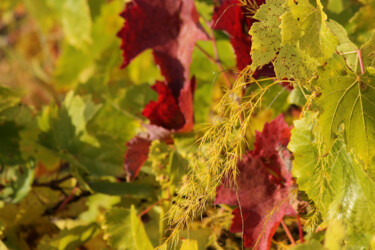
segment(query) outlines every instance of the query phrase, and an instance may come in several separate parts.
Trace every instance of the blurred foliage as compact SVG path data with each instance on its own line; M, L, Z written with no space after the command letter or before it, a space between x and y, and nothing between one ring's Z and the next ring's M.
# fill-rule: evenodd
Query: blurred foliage
M196 130L190 133L173 135L174 145L157 140L152 143L148 159L135 182L126 182L122 163L127 148L125 144L138 133L144 131L142 124L148 123L141 113L147 102L157 99L157 94L149 87L158 80L163 80L159 69L154 63L150 49L144 52L125 69L120 68L122 62L120 40L116 36L124 21L119 15L128 1L120 0L0 0L0 249L152 249L160 245L169 234L166 214L188 171L188 165L197 146L194 142L201 133L201 128L215 115L211 107L221 98L225 83L224 74L232 81L236 79L235 57L227 35L219 32L211 32L217 37L218 63L212 62L216 52L212 41L200 41L194 50L190 71L196 78L198 83L194 101ZM231 208L224 206L217 210L209 209L202 220L193 223L192 228L181 235L181 241L174 247L184 250L204 249L208 247L232 249L241 248L242 243L239 235L228 234L231 221ZM360 44L367 40L375 26L375 4L373 0L360 1L328 0L323 1L328 10L328 15L342 24L354 42ZM297 116L292 107L305 105L306 99L298 88L290 92L280 85L275 85L264 99L261 109L248 132L248 142L254 142L255 129L261 130L264 124L284 112L290 121ZM213 1L198 0L196 4L202 26L211 33L207 20L212 20ZM328 226L325 247L338 246L343 225ZM295 248L308 249L324 248L316 238ZM350 242L369 240L367 235L357 235ZM286 234L277 234L276 241L287 241ZM287 225L297 229L296 223L292 222Z

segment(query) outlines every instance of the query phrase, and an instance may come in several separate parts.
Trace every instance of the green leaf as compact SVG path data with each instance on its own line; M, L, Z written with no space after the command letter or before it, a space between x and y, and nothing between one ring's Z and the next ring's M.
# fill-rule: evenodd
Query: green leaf
M99 66L95 63L102 57L106 50L110 50L115 47L116 51L120 45L120 41L116 38L116 34L121 27L122 23L122 19L119 15L115 15L112 13L120 13L124 7L121 1L113 1L102 6L100 14L95 20L90 31L89 36L92 37L91 43L84 42L85 49L81 50L67 41L63 42L61 55L59 56L54 74L55 79L59 87L70 87L74 86L79 82L86 82L92 75L94 72L100 74L99 70L94 70ZM122 57L120 53L109 53L113 57L110 59L105 61L104 65L112 64L112 58ZM79 0L76 4L82 3L86 0ZM68 0L74 2L76 0Z
M285 42L289 43L293 40L295 44L299 40L299 48L303 51L307 52L309 56L316 58L322 58L322 62L331 57L335 50L338 43L337 39L328 28L326 24L327 16L323 11L323 7L320 0L316 0L317 8L310 4L309 0L300 0L296 1L292 0L288 0L288 4L291 14L286 13L286 14L282 16L283 21L282 25L283 29L283 43L284 43L284 37L288 39Z
M327 22L327 24L330 29L338 39L339 40L339 44L337 47L337 52L338 52L344 56L349 67L350 68L355 72L357 71L358 61L358 57L356 52L358 48L357 47L348 37L347 30L338 23L332 20L331 20Z
M344 243L346 232L346 228L344 224L340 221L332 221L328 227L325 237L325 239L324 246L328 249L336 250L342 249L345 243Z
M83 141L96 146L99 144L94 137L91 136L87 133L86 128L87 123L92 119L94 115L98 112L102 105L93 103L90 96L84 96L82 97L78 95L74 95L73 90L66 95L63 105L67 110L73 124L75 128L75 132L78 137Z
M288 78L289 79L294 79L302 83L308 82L311 78L316 69L318 64L315 60L301 52L299 50L297 47L290 45L285 45L280 51L274 64L275 68L276 76L277 74L278 79Z
M121 183L106 181L92 181L94 182L89 182L89 184L93 191L100 193L111 195L121 196L128 195L141 198L150 198L155 196L155 187L151 186L151 185L132 183L127 183L123 182Z
M112 209L106 213L105 218L105 231L109 238L109 244L113 247L117 249L146 250L150 249L150 250L154 249L146 233L142 223L138 217L134 206L132 205L130 210L128 209L117 207Z
M62 230L60 233L56 234L52 237L46 235L38 246L38 250L49 249L58 250L73 249L77 249L87 241L96 236L100 231L100 229L96 223L92 223L92 224L73 227L74 228Z
M313 85L318 86L321 96L315 101L320 112L319 119L319 124L324 142L327 144L327 152L333 145L341 124L344 124L345 138L348 150L354 149L355 152L368 166L375 153L375 115L375 105L373 98L375 95L375 78L374 74L368 73L361 75L356 75L347 67L343 58L336 56L323 67L318 72L319 77L313 81Z
M294 156L292 174L296 177L298 186L300 190L304 191L317 207L323 218L328 224L332 221L340 220L353 232L362 232L375 233L375 220L372 215L375 208L375 203L373 196L375 189L375 183L367 174L359 163L353 159L352 155L347 150L341 135L338 135L331 150L326 155L322 155L321 146L319 142L319 136L315 133L313 129L317 124L316 114L305 113L305 118L294 122L295 127L292 131L291 141L287 147L292 151Z
M198 84L194 96L194 112L195 124L201 123L205 123L209 121L210 108L213 100L213 96L215 92L215 82L224 82L222 78L224 73L219 69L218 65L209 60L206 55L197 47L195 47L193 52L192 59L193 62L190 67L190 74L195 76ZM233 48L228 40L217 40L216 45L219 52L219 59L224 68L230 69L235 67L235 55L233 52ZM211 56L215 57L214 47L212 41L198 41L198 45Z
M4 87L0 85L0 120L1 118L1 112L2 112L7 109L16 105L20 100L20 96L8 88Z
M54 14L55 9L50 6L46 0L23 0L28 11L37 22L38 26L42 29L42 31L46 33L52 28L55 21L56 17Z
M0 162L3 164L15 165L23 162L19 144L20 142L20 135L21 127L13 122L4 122L0 121L0 139L1 137L0 146Z
M21 201L29 192L31 190L31 186L34 180L35 163L31 160L23 165L10 166L2 167L1 171L0 180L0 184L2 187L0 193L0 199L6 202L11 203L17 203Z
M280 47L281 39L281 29L279 28L280 22L279 17L287 10L284 5L285 0L270 0L266 2L266 4L261 4L260 8L254 16L254 18L260 21L253 23L249 33L252 37L252 49L251 47L252 66L254 70L259 67L261 67L270 62L275 56Z
M371 67L375 67L375 32L374 32L370 40L364 44L361 48L362 57L364 69L365 69L370 66Z
M147 49L139 55L124 69L130 82L134 84L142 84L146 83L150 84L154 84L156 80L163 81L163 78L158 68L154 62L152 53L152 49Z
M90 14L90 10L86 0L64 0L63 6L62 17L62 21L64 33L67 40L71 45L78 49L83 50L87 49L86 45L92 42L91 34L92 24Z
M126 88L126 92L124 96L120 101L120 106L123 110L127 110L130 113L138 116L144 118L141 114L144 108L149 102L153 100L157 100L157 96L156 92L151 89L149 84L139 84L141 85L128 86L130 87Z
M305 84L311 79L318 66L330 58L335 51L338 44L338 40L328 27L326 21L327 17L322 10L322 6L319 0L317 0L317 8L310 4L308 0L297 1L289 0L287 2L279 0L274 0L262 5L254 17L254 18L260 21L253 24L249 32L252 37L252 46L251 53L253 70L273 61L277 78L282 79L287 78Z
M343 0L328 0L327 10L328 8L328 10L337 14L341 13L344 9L343 2Z
M108 175L113 176L121 175L123 172L122 165L124 150L125 152L124 142L120 144L112 138L107 136L101 136L98 140L98 147L92 145L84 142L76 135L76 128L73 124L66 108L64 106L55 112L51 112L47 118L42 118L47 121L43 121L39 123L49 130L39 133L39 143L53 152L62 159L70 163L71 169L75 173L75 177L80 179L81 184L86 184L82 177L83 172L92 176L100 177Z
M375 10L375 1L373 0L370 0L366 1L361 1L362 4L364 4L354 15L350 20L351 27L350 32L351 34L352 32L352 37L355 38L358 43L363 43L367 41L371 38L373 31L375 27L375 15L373 15L373 14Z
M186 159L181 156L177 151L173 151L170 155L169 164L167 165L167 169L166 169L169 176L170 180L173 185L177 185L181 182L182 178L187 172L188 167L189 163Z
M90 121L87 127L88 133L95 134L99 137L108 137L112 138L118 142L118 143L123 145L133 137L136 135L139 125L139 121L127 113L122 109L117 104L110 100L106 101L108 102L103 102L103 107L99 111L95 117Z
M269 81L261 81L260 83L259 81L259 86L264 87L268 87L266 94L262 97L261 108L259 109L266 111L271 110L272 112L273 117L275 117L282 113L288 109L289 105L287 102L287 99L289 94L289 90L285 87L284 87L280 84L276 84L271 87L267 86L273 82ZM256 92L259 88L257 84L252 84L254 85L249 86L247 90L246 89L246 94L249 94L253 92Z
M301 90L301 88L297 87L295 88L294 88L288 97L288 103L291 104L293 104L302 107L304 106L307 100L306 99L306 98Z
M314 240L310 240L310 241L305 242L296 246L290 249L295 250L325 250L325 249L318 241Z

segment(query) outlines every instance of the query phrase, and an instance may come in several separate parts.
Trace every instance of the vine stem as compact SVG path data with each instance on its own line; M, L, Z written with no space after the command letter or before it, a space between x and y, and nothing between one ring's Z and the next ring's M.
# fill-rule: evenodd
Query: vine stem
M291 233L286 225L283 220L281 220L281 224L283 228L284 229L286 234L292 245L296 245L296 243Z
M60 212L66 205L67 204L69 203L71 199L73 199L74 196L78 189L78 186L75 186L69 195L59 207L58 206L57 212Z
M167 201L171 199L162 199L160 200L159 200L151 205L151 206L148 207L139 214L138 217L141 217L146 214L154 207L164 201Z
M357 53L360 65L361 70L361 74L364 74L365 73L364 68L362 57L361 50L359 49L358 48Z
M297 220L299 232L300 242L302 243L304 242L304 238L303 234L302 227L300 219L300 215L298 213L297 215Z

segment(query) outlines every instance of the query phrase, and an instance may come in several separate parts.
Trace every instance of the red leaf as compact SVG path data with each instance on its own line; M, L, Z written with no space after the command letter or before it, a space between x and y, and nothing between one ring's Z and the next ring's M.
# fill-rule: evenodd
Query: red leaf
M187 87L190 83L189 69L191 62L192 53L197 40L203 40L207 38L205 34L199 25L199 17L194 4L194 0L134 0L127 4L125 10L121 15L126 21L118 35L122 40L122 45L124 61L123 67L127 66L133 58L146 49L152 48L155 61L160 67L161 71L173 95L177 99L180 95L181 88Z
M190 75L189 71L193 49L197 40L204 40L208 38L199 25L199 17L194 4L194 0L134 0L127 4L124 11L121 15L125 19L125 23L118 35L122 40L122 46L124 62L122 66L126 67L134 58L146 49L152 49L155 61L160 67L161 72L165 79L165 83L158 82L152 87L159 95L158 100L148 103L142 113L149 120L152 126L149 126L148 136L150 141L156 138L165 139L174 131L184 132L193 130L193 95L195 88L195 79L190 80ZM142 141L129 148L125 156L125 167L128 177L132 179L136 176L147 157L144 153L146 142ZM128 159L130 157L136 158L136 153L140 154L140 160Z
M234 216L231 227L231 232L242 232L244 228L244 241L245 247L255 247L258 249L269 249L272 238L276 230L284 215L292 215L295 213L290 204L290 196L289 189L293 182L291 174L288 168L291 160L289 151L285 148L289 141L290 133L290 129L284 121L282 116L280 116L270 123L265 125L263 132L256 134L256 141L254 150L244 155L242 160L238 164L239 175L237 178L237 192L225 185L221 185L218 189L215 204L226 204L239 207L233 211ZM242 209L242 217L240 212Z
M247 32L249 30L251 23L250 19L246 18L241 8L239 0L222 0L220 5L216 9L215 7L212 19L213 23L212 27L216 30L223 30L227 32L230 37L230 41L234 49L236 55L237 61L237 66L239 70L241 70L251 63L250 51L251 49L251 39ZM248 24L247 28L243 27Z
M127 179L128 181L133 180L138 174L142 166L147 159L148 158L149 148L151 144L151 141L147 139L137 136L136 136L126 143L128 147L127 151L125 155L124 166L125 171L127 175Z
M194 108L193 104L194 100L194 94L196 86L196 82L195 77L192 77L190 84L189 84L182 89L179 98L179 105L181 112L184 116L185 120L185 124L184 125L179 131L180 132L188 132L193 130L194 122Z
M185 119L176 101L167 85L162 82L158 82L151 87L159 94L158 100L149 102L144 109L142 113L145 117L147 117L152 124L157 125L170 130L174 129L178 129L183 127L185 123Z
M240 71L252 62L250 54L251 48L251 37L248 33L252 24L255 20L251 18L250 13L245 13L247 12L243 6L242 8L239 0L221 0L219 6L214 9L212 24L212 27L216 30L223 30L229 35L231 43L236 55L237 67ZM271 63L262 67L262 69L258 70L254 73L254 76L259 77L263 76L268 77L274 77L275 75L273 66ZM246 0L249 1L255 2L258 6L266 2L263 0Z
M148 118L152 125L156 125L169 130L177 130L180 132L187 132L193 129L194 120L193 99L194 92L196 84L195 78L193 77L189 85L183 88L177 102L168 86L162 82L158 82L151 87L159 94L157 102L152 101L147 104L142 113L146 118Z
M290 165L289 167L290 161L287 160L291 157L290 152L285 148L289 142L291 129L285 122L282 115L279 115L275 120L270 123L266 124L262 132L256 132L256 141L254 147L254 151L250 153L255 156L260 157L265 165L272 171L276 174L275 178L279 181L287 181L291 180Z

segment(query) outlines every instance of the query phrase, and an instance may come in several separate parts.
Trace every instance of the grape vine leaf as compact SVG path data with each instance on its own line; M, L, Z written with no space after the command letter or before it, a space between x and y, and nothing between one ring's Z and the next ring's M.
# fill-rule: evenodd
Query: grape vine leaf
M155 197L156 197L155 187L153 185L149 185L144 183L138 183L118 182L114 182L102 180L96 180L88 183L93 191L97 193L106 194L112 196L128 196L139 198L149 199Z
M92 42L84 45L86 49L84 50L77 48L67 41L63 41L61 52L58 59L54 74L54 77L58 85L64 87L71 87L81 81L85 82L92 72L92 68L95 66L103 66L98 61L106 51L112 48L111 59L104 62L104 65L114 67L109 63L113 63L114 57L116 61L116 67L121 58L115 51L118 52L118 48L120 41L117 40L116 34L122 25L122 20L120 16L112 14L114 13L118 13L123 9L123 4L119 1L113 1L107 3L102 6L100 14L93 22L90 37L92 37ZM52 1L56 3L61 1Z
M183 127L185 123L185 119L183 114L182 114L177 102L168 86L162 82L155 82L157 83L151 87L159 94L157 101L152 101L148 103L142 112L143 115L148 118L151 124L157 125L170 130L174 129L178 129Z
M268 0L265 4L261 5L260 8L254 16L254 18L261 22L254 22L249 32L252 38L251 53L252 62L252 66L254 70L265 65L271 61L272 59L276 57L276 54L280 47L281 41L281 29L279 28L280 24L280 16L287 10L284 6L284 1L280 0Z
M140 170L140 169L148 158L149 149L151 145L151 141L148 139L143 138L138 136L136 136L126 143L126 145L128 148L124 158L124 169L127 175L127 177L128 181L133 180L138 174Z
M105 218L105 231L109 238L109 244L113 247L117 249L123 249L150 250L154 249L149 239L143 226L142 222L138 216L133 204L130 209L127 209L119 207L115 207L106 213Z
M86 45L92 42L91 36L92 22L90 14L90 10L87 1L83 0L64 0L63 4L62 19L64 34L71 45L81 50L86 50Z
M297 182L300 190L304 191L317 207L323 219L329 223L331 221L340 221L348 226L347 235L359 233L374 233L375 225L375 221L372 215L375 205L373 197L375 190L375 183L363 169L361 165L347 151L343 138L342 133L338 135L330 152L327 155L321 156L321 145L319 142L319 136L314 128L318 122L316 113L307 112L303 119L295 121L290 142L288 148L292 151L294 156L293 165L293 176L297 178Z
M313 239L311 240L310 240L301 244L295 245L297 246L290 248L293 250L312 250L310 249L319 250L323 250L327 248L324 248L320 242L314 239Z
M162 82L158 82L151 87L159 94L158 100L149 102L141 113L149 119L151 124L148 124L144 126L147 130L146 135L142 138L138 136L134 137L131 141L127 143L128 148L124 160L124 168L127 174L128 180L133 180L138 174L141 168L148 157L149 148L152 141L161 139L165 140L170 138L171 134L175 132L187 132L193 129L194 122L193 118L194 114L193 105L193 95L195 87L195 78L193 77L190 84L187 89L182 89L181 92L178 103L174 97L168 85Z
M194 1L190 0L186 1L162 1L134 0L126 5L125 11L121 14L126 21L123 27L118 34L122 41L122 45L124 61L123 67L127 66L133 58L149 47L153 50L154 60L160 67L161 72L165 79L165 84L157 82L153 87L159 95L158 102L151 101L145 108L142 113L150 120L151 124L169 130L179 130L183 132L192 130L194 121L193 102L193 95L195 88L195 78L190 79L189 69L191 61L192 54L196 41L208 38L199 25L197 12L194 5ZM142 165L138 165L138 170L132 172L137 173ZM151 132L148 137L152 137ZM126 156L125 154L125 162L127 162ZM126 164L124 168L128 168Z
M7 166L2 166L2 173L0 176L0 184L1 188L0 193L0 200L4 201L8 203L17 203L21 201L29 192L31 190L31 186L34 180L35 168L35 164L31 159L29 162L21 165Z
M74 95L73 91L70 91L65 97L63 105L67 110L73 124L75 128L75 134L79 137L81 141L98 146L100 145L94 137L89 135L86 129L87 124L97 113L101 109L102 105L100 104L95 104L92 100L90 94L82 97L78 95Z
M340 125L344 123L345 135L345 140L348 150L354 149L355 152L368 166L375 153L375 118L375 104L373 100L375 93L375 79L374 72L367 72L362 75L356 75L347 67L343 58L335 55L325 66L319 69L318 77L313 80L313 85L318 86L321 96L316 100L316 104L319 110L319 125L322 137L327 146L328 151L332 148L335 138L339 131Z
M251 39L245 30L244 26L246 23L249 30L252 21L246 17L240 4L239 0L220 0L220 5L215 7L212 18L212 28L215 30L223 30L228 33L230 37L230 41L233 47L234 51L236 55L237 64L237 68L241 70L251 63L250 51L251 47Z
M347 31L340 24L333 20L328 20L327 24L330 29L338 39L339 43L336 49L338 53L344 56L349 67L350 68L351 68L353 72L357 71L358 62L358 58L357 54L352 52L359 50L358 49L358 48L348 37Z
M351 26L350 33L352 33L355 37L357 41L363 43L370 38L372 34L375 27L375 16L373 15L375 8L375 1L371 0L360 0L361 4L363 4L363 5L354 15L350 20Z
M181 89L186 88L190 83L189 69L191 61L191 57L196 41L208 39L199 25L198 14L196 11L193 0L163 0L134 0L129 3L127 3L125 9L121 15L126 21L123 27L118 34L122 41L123 59L124 57L123 67L125 67L139 54L150 47L153 51L155 61L160 67L161 72L169 86L175 99L179 97Z
M319 0L317 0L317 8L310 4L308 0L296 1L290 0L286 1L278 0L272 0L261 6L254 18L260 21L253 24L249 32L252 37L252 43L251 54L253 71L273 61L276 75L280 80L286 78L297 81L304 84L308 82L312 77L318 66L323 63L332 56L338 44L338 40L327 24L327 18L322 10L322 6ZM314 38L314 42L310 41Z
M294 79L304 83L308 82L310 80L317 68L317 62L313 59L299 50L296 46L290 45L289 44L282 47L274 63L276 75L277 75L278 79L288 78L289 79Z
M72 228L62 230L62 231L57 234L53 235L52 240L50 237L50 241L46 240L49 238L45 237L43 242L38 246L38 249L75 249L80 247L86 242L100 233L100 229L97 223L91 223L87 225L82 225L76 226Z
M323 11L323 7L320 0L316 0L317 8L310 4L309 0L300 0L296 1L292 0L288 0L287 4L291 12L286 12L282 17L282 43L291 44L297 44L299 41L299 48L313 58L321 58L320 62L323 62L330 58L334 52L338 43L337 39L328 27L326 22L327 18L326 14Z
M365 69L370 66L371 67L375 67L375 32L374 32L370 40L364 44L361 48L362 57L363 61L363 65Z
M226 204L235 206L239 206L233 212L234 216L230 230L232 232L242 232L244 229L244 243L245 247L255 247L261 249L269 249L272 238L284 215L294 215L295 211L290 204L291 195L289 189L293 184L290 171L290 154L286 147L289 141L290 133L290 129L284 121L283 116L278 116L275 120L265 125L262 133L257 132L256 137L255 149L243 156L242 160L238 164L239 175L236 180L237 184L237 192L223 184L218 189L215 204Z

